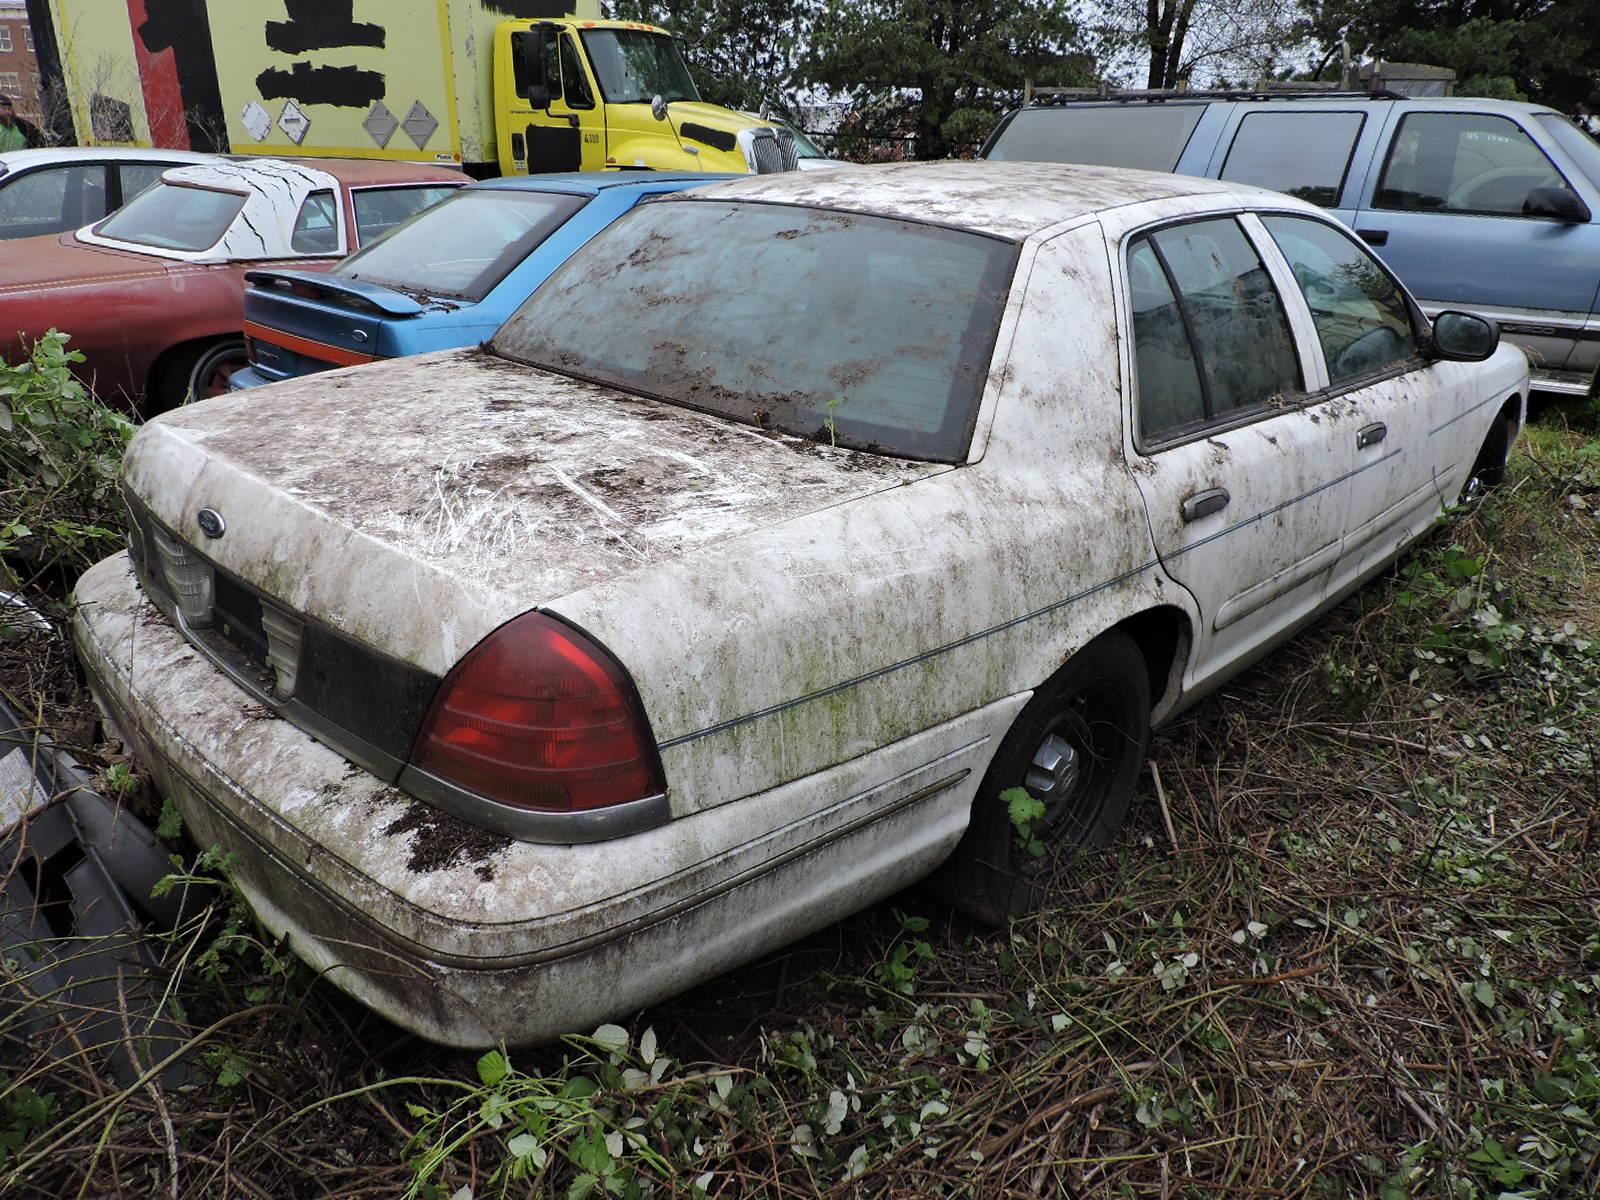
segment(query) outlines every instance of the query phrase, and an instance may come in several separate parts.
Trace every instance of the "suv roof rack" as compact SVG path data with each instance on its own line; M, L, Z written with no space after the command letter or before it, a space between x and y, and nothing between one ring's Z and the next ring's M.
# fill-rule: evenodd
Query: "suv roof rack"
M1269 83L1257 89L1193 90L1184 88L1162 89L1114 89L1104 85L1098 88L1069 88L1041 87L1032 90L1028 103L1034 106L1064 105L1077 102L1138 101L1153 103L1171 100L1213 100L1242 101L1284 99L1329 99L1390 100L1407 98L1404 94L1385 88L1369 90L1345 90L1334 84L1319 84L1308 82Z

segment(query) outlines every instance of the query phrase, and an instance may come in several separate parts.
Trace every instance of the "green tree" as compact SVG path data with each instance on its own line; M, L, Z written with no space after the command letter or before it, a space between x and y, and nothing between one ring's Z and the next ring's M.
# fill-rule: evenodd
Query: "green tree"
M1322 75L1335 76L1342 42L1347 42L1353 57L1423 62L1456 70L1458 94L1532 99L1570 111L1580 102L1596 107L1596 64L1600 59L1600 0L1304 0L1307 36L1322 49Z
M873 114L873 119L905 124L914 133L917 158L934 159L973 149L993 126L1000 112L1020 102L1027 79L1042 84L1079 85L1093 82L1093 58L1082 47L1072 0L858 0L825 5L811 20L800 68L804 80L854 100L857 111Z

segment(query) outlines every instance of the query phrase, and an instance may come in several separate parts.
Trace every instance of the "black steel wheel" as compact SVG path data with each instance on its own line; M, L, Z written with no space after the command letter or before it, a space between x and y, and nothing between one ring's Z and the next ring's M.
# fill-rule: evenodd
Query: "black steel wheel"
M978 919L996 924L1038 908L1065 856L1078 849L1104 847L1125 822L1137 778L1147 754L1152 693L1145 660L1136 643L1124 633L1113 631L1095 639L1038 689L1017 718L992 760L975 800L970 827L945 868L944 889L959 908ZM1024 834L1013 814L1010 798L1020 787L1036 802Z

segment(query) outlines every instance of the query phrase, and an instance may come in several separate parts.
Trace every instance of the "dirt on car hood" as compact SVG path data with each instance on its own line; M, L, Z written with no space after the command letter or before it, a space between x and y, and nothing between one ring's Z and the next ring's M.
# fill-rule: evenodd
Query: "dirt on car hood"
M519 612L726 539L951 468L857 453L758 429L538 370L473 349L448 351L296 380L192 405L151 422L132 442L124 469L128 488L156 517L222 567L282 602L403 660L442 673L485 634ZM222 514L223 536L204 537L196 518L201 507Z

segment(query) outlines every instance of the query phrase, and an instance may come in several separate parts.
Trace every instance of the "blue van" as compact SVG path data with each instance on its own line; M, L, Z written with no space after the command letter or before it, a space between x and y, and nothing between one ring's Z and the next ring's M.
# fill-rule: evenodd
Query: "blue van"
M259 269L246 273L245 332L251 365L233 375L230 387L237 390L343 366L475 344L488 338L556 268L595 234L647 198L731 177L715 173L560 173L472 183L324 272L284 269Z
M1468 98L1405 98L1383 93L1131 93L1043 95L1005 117L983 150L983 157L1125 166L1255 184L1317 203L1355 230L1397 272L1431 317L1443 309L1464 307L1498 320L1505 335L1529 354L1535 389L1575 394L1591 393L1600 363L1600 145L1563 114L1541 105Z

